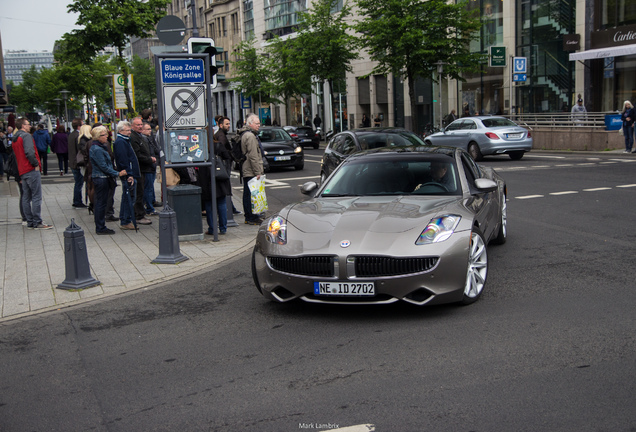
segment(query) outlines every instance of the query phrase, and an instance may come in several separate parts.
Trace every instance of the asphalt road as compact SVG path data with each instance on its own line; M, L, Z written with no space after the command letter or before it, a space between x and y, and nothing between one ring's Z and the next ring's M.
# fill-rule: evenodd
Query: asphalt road
M636 274L633 263L635 237L633 223L636 210L636 159L609 154L559 156L537 153L515 162L503 157L485 160L504 174L509 187L509 242L489 248L489 279L481 301L466 307L452 305L419 308L402 303L380 307L337 307L299 303L279 305L261 299L251 281L247 254L229 264L181 281L86 305L3 323L0 327L0 431L278 431L316 430L372 423L378 431L636 431ZM304 171L272 172L267 178L280 183L267 189L272 209L298 197L297 186L311 176L317 164L308 162Z

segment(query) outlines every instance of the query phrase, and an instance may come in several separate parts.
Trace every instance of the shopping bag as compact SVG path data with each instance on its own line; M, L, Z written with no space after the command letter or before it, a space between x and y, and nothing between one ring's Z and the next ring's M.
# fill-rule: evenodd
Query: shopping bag
M257 214L263 213L268 210L268 205L265 190L264 183L265 179L265 175L261 175L260 178L254 177L248 182L248 186L251 194L252 213Z

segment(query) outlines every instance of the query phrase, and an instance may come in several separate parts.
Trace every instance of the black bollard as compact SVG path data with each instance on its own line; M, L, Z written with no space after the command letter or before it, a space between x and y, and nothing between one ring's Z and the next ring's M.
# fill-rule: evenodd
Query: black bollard
M79 290L98 285L101 283L91 276L89 263L87 253L84 231L71 218L71 224L64 230L64 251L65 259L66 279L56 287L59 289L72 290Z
M234 220L233 207L232 197L230 196L226 196L227 214L227 227L234 227L239 226L237 222Z
M159 255L150 263L157 264L176 264L184 261L188 259L185 255L181 254L179 244L176 211L175 213L166 201L162 210L159 215Z

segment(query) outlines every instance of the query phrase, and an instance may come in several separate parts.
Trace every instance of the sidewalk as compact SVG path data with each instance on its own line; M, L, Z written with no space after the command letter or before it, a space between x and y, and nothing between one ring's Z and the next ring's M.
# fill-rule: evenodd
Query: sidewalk
M34 230L22 225L18 204L19 193L16 181L0 180L0 288L0 322L41 311L67 306L137 289L189 275L196 271L211 267L250 249L253 245L258 227L244 224L243 215L236 217L237 227L228 227L227 235L219 235L219 242L213 242L213 236L205 236L205 240L180 242L180 252L190 259L178 264L150 264L158 255L159 237L158 233L159 217L151 217L152 225L139 225L139 232L119 230L119 222L107 222L108 227L115 230L116 234L108 236L96 236L94 218L86 209L76 209L72 207L73 182L71 174L63 177L50 175L43 178L42 220L46 223L55 225L52 230ZM84 232L91 274L101 285L75 292L55 288L65 280L64 231L70 225L72 217ZM115 215L118 215L121 191L119 186L115 194ZM243 210L235 193L234 199L236 207ZM207 230L207 222L203 219L203 229Z

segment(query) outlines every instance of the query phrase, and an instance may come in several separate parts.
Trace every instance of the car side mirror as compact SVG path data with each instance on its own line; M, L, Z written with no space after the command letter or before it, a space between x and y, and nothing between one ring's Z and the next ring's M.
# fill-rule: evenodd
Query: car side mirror
M311 181L303 184L300 188L300 192L305 195L309 195L313 193L318 187L317 183L313 181Z
M480 179L476 179L474 183L476 188L481 192L485 193L489 192L493 192L497 190L498 186L496 182L492 180L483 178L478 178Z

